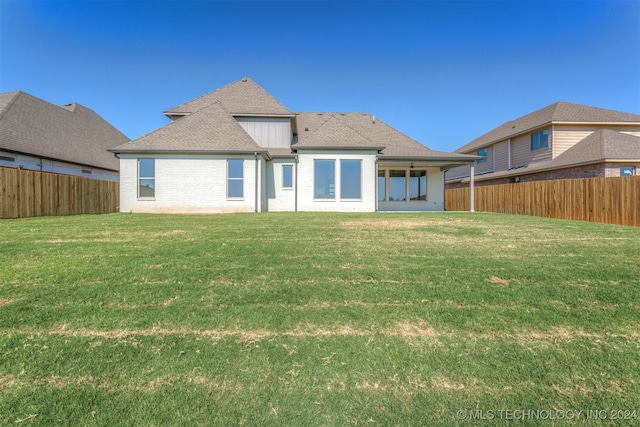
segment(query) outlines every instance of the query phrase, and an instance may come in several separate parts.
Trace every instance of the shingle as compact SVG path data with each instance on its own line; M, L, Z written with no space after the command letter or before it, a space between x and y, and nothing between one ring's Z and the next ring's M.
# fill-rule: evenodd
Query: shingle
M129 139L93 111L77 103L59 107L20 91L0 94L0 148L16 152L112 170L119 171L119 161L107 150L115 145L123 143Z
M640 115L621 112L600 108L564 102L558 102L514 120L507 122L463 146L455 151L459 153L469 152L490 144L502 141L519 134L556 122L593 123L608 123L612 122L633 123L640 123Z
M219 102L223 105L226 110L233 114L291 115L291 112L262 88L249 78L244 78L183 104L166 111L165 114L170 116L175 115L193 113L214 103Z
M327 112L323 113L297 113L298 142L292 147L319 146L373 147L377 148L384 147L379 155L386 157L414 157L449 158L456 157L462 158L466 156L453 153L435 151L416 141L368 113L344 113Z
M261 152L266 150L257 145L241 126L218 101L196 112L180 118L159 129L133 141L115 148L111 151L119 152L149 150L184 151L245 151L256 150Z

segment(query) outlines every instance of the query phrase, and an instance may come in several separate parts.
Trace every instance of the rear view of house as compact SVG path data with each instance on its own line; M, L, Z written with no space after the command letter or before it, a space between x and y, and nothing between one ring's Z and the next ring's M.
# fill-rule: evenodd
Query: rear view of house
M0 94L0 166L15 167L116 181L119 177L119 162L108 149L116 145L126 143L129 139L93 111L77 103L57 106L23 92L15 91Z
M640 173L640 115L632 114L565 102L559 102L499 126L455 151L462 154L474 154L482 158L475 167L475 182L479 185L497 184L552 179L582 178L635 175ZM447 172L447 189L469 185L470 166L461 166Z
M121 187L120 210L127 212L190 213L288 211L348 211L369 212L379 210L444 211L444 170L478 160L476 156L433 151L367 113L292 112L249 78L244 78L165 112L173 122L138 139L111 149L120 156Z

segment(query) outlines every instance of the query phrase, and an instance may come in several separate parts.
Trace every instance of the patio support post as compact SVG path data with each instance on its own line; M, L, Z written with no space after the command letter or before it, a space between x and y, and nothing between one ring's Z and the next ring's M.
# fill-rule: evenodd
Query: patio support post
M474 176L475 172L474 171L474 167L475 163L472 163L470 166L470 212L475 212L474 204L475 204L474 183Z

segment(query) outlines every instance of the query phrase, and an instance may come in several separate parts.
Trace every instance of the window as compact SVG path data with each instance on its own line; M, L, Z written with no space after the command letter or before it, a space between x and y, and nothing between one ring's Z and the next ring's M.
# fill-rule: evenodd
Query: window
M631 166L632 167L620 167L620 176L634 176L635 174L635 167Z
M389 170L389 201L406 201L406 170Z
M15 157L11 157L2 155L0 155L0 161L11 162L15 162Z
M335 199L335 160L316 160L314 162L314 197L317 199Z
M243 165L244 161L241 159L227 159L227 198L243 198Z
M385 170L379 170L378 173L378 201L386 201L386 183Z
M361 199L361 160L340 160L340 179L341 193L340 195L341 199Z
M482 164L487 162L488 156L488 150L486 147L485 149L479 150L477 151L477 155L483 157L483 158L476 163L481 164Z
M138 159L138 198L155 198L155 159Z
M92 170L87 169L83 169L81 170L82 174L92 175L90 174L92 174Z
M414 170L410 170L410 200L426 200L426 171Z
M283 179L282 183L282 187L286 189L290 189L293 188L293 165L283 165L282 168L282 175Z
M531 134L531 150L533 151L548 147L548 129L547 129Z

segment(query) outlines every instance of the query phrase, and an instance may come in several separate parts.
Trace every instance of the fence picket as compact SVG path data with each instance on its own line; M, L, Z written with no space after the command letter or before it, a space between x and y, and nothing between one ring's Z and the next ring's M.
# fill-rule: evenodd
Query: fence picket
M0 167L0 218L15 218L51 215L96 214L116 212L119 205L119 182L100 180L84 177L29 170L14 168Z
M640 226L640 176L626 177L586 178L581 179L540 181L475 187L475 210L479 211L540 216L561 219L567 219L635 226ZM446 189L445 206L447 210L469 210L469 188Z

